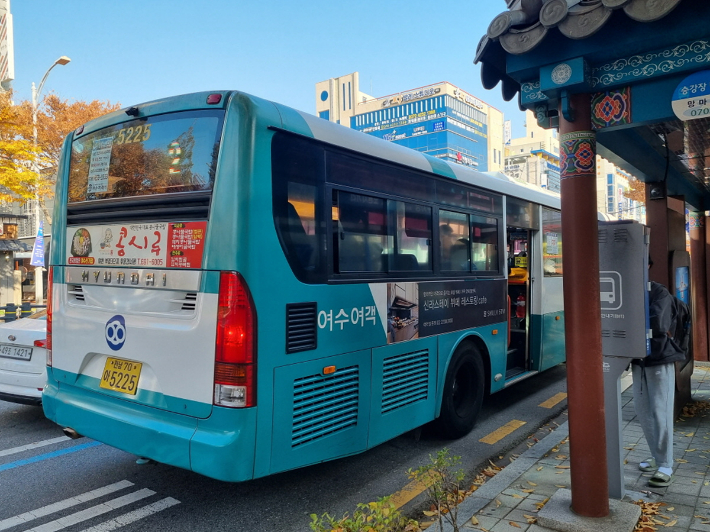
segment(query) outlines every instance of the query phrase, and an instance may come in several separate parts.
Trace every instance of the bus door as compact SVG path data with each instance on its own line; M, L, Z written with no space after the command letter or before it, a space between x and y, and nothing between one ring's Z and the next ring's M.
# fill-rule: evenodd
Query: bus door
M508 274L509 335L508 340L506 372L505 377L506 381L529 370L530 308L530 279L531 253L530 240L531 230L507 226Z

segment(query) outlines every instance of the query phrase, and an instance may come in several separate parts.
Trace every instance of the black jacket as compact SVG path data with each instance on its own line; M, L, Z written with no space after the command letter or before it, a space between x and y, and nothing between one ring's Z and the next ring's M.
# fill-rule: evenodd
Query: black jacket
M673 297L662 283L651 282L651 290L649 294L649 305L650 323L652 334L650 355L640 361L646 366L660 365L684 360L686 356L685 352L673 341L670 335L675 329L673 313Z

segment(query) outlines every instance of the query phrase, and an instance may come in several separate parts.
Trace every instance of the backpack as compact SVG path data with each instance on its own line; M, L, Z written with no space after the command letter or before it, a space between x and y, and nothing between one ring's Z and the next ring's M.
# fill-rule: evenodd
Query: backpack
M672 297L673 302L672 311L672 325L671 329L673 341L677 347L687 354L690 346L691 330L691 317L688 305L676 297Z

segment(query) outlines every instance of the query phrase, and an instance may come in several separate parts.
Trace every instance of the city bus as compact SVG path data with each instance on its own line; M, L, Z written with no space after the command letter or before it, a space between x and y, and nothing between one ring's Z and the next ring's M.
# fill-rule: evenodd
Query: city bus
M432 157L242 92L218 91L177 96L130 107L93 120L69 134L64 143L56 187L47 328L48 382L43 394L44 413L73 437L86 436L136 455L226 481L243 481L359 453L430 422L437 436L457 439L472 430L484 397L565 361L559 197L544 190Z

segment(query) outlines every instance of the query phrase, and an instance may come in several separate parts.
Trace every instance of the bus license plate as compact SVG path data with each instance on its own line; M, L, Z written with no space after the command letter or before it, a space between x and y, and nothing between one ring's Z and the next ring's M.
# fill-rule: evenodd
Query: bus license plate
M28 347L24 347L8 344L0 344L0 356L9 358L18 359L29 361L31 357L33 349Z
M109 357L105 364L99 387L127 394L135 395L136 394L142 366L142 363L113 358Z

